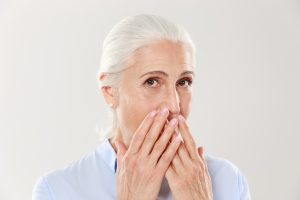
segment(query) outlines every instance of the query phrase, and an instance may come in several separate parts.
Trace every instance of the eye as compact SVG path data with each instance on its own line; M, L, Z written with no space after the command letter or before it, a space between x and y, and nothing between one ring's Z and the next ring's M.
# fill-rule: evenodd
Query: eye
M192 85L192 80L188 78L184 78L186 79L182 79L178 81L178 85L181 87L184 87L185 88Z
M146 80L144 84L148 85L147 86L155 88L156 87L159 85L159 80L158 82L157 78L150 78Z

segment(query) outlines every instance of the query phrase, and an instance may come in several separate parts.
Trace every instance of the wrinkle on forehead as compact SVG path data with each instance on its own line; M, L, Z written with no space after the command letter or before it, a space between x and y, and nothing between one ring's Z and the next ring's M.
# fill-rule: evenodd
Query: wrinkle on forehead
M160 42L152 43L142 48L141 48L134 52L132 56L128 60L126 70L131 68L132 72L141 73L151 70L159 70L169 68L172 70L186 70L191 70L194 68L193 57L192 53L190 50L180 43L176 43L168 41L158 41Z

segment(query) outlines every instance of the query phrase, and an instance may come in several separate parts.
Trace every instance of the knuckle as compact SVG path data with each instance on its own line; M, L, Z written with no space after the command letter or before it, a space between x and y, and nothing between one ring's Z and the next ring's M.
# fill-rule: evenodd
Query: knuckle
M137 159L133 159L134 157L129 154L127 156L126 154L123 158L122 162L125 167L129 170L132 171L136 168L137 164L138 164Z
M170 139L173 134L174 132L175 134L175 127L173 126L167 126L167 128L165 129L163 134L166 134L169 139Z
M206 170L206 167L203 161L200 162L201 169Z
M145 142L148 143L154 143L155 142L155 138L150 134L145 137Z
M135 139L138 141L142 141L143 140L143 136L141 132L139 131L140 132L136 132L135 135Z
M164 152L162 151L166 148L165 147L161 142L157 142L154 147L153 152L158 153Z
M190 132L190 130L189 126L185 123L184 122L184 127L186 130L186 131Z
M195 150L197 153L197 147L196 143L194 139L191 139L190 142L191 145Z
M141 164L143 166L142 162L143 163L145 163L146 159L140 154L138 155L137 156L134 162L135 162L135 164L140 166Z
M155 116L157 117L154 119L153 125L154 127L158 125L160 122L161 124L162 118L161 120L161 116L157 115L159 116Z
M198 166L194 165L192 165L191 168L191 175L192 177L196 177L199 176L201 170L200 170Z
M132 173L133 172L137 171L139 165L138 164L137 160L135 160L137 159L133 160L130 162L129 169Z
M157 116L155 120L154 119L154 124L153 124L155 128L158 128L162 126L162 124L164 124L166 120L167 119L163 116L159 116L161 115Z
M127 155L124 156L122 161L123 165L127 166L129 163L130 157Z
M166 153L162 154L161 158L165 163L169 163L171 161L171 157L167 154Z
M206 180L210 183L211 183L211 179L210 175L206 173L205 176Z

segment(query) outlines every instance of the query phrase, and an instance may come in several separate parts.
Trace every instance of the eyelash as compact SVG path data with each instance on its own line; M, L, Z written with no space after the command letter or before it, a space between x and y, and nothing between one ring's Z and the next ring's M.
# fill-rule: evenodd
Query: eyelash
M152 87L152 84L149 84L150 81L156 81L158 85L159 83L159 82L158 78L154 77L156 78L150 78L146 80L144 84L148 85L148 86Z
M177 82L186 81L187 81L188 85L188 86L192 86L193 81L189 78L185 78L180 80Z
M153 82L151 81L156 81L158 85L159 83L160 82L158 77L154 77L147 79L144 83L145 85L152 88L156 88L156 86L153 87L153 85L152 87L153 83L151 85L150 81ZM178 84L183 81L187 81L188 85L188 86L192 86L193 81L189 78L184 78L180 80L176 83Z

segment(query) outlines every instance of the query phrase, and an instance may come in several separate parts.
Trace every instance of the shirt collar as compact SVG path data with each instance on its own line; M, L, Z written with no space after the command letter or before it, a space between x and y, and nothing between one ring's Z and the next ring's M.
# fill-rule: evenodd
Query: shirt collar
M103 159L104 161L114 173L116 173L117 167L117 156L115 151L109 141L109 138L105 138L100 145L97 151Z

